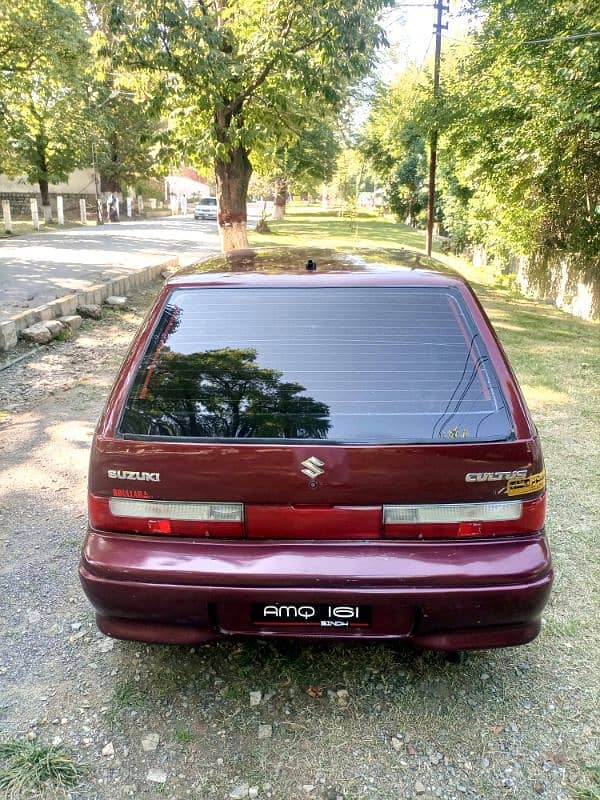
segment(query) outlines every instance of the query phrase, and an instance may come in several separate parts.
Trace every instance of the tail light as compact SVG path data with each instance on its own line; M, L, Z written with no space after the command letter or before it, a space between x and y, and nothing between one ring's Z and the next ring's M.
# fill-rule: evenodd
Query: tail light
M544 495L532 500L453 504L413 505L387 505L383 507L384 538L407 539L425 539L486 537L529 534L540 530L544 527L546 499Z
M140 534L160 534L181 536L239 538L243 536L243 505L239 503L184 502L172 501L159 501L116 497L106 498L89 494L88 500L89 521L92 527L100 530Z
M541 530L544 526L546 501L545 494L534 499L494 502L449 504L383 505L383 537L390 539L467 539L530 534ZM116 497L100 497L90 494L88 503L90 524L94 529L135 534L152 534L197 537L241 538L245 535L243 503L161 501ZM364 525L365 514L360 515L360 531L354 531L347 520L337 520L339 531L336 535L311 507L310 519L306 519L302 531L291 525L289 519L282 520L269 508L269 517L283 524L262 530L260 534L251 529L247 534L252 538L379 538L381 530L374 517L366 515L374 523L370 527ZM250 508L252 526L256 527L255 509ZM358 510L377 514L377 509L373 507Z

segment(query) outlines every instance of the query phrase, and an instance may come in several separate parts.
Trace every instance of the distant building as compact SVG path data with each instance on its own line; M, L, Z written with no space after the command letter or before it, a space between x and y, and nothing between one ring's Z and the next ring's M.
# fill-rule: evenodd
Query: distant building
M383 206L385 202L385 190L381 188L377 188L374 192L361 192L358 194L357 203L358 207L367 208L377 208Z
M187 197L206 196L211 194L209 182L205 177L201 176L194 168L189 167L185 167L178 170L165 178L165 199L173 195L179 198L184 195Z

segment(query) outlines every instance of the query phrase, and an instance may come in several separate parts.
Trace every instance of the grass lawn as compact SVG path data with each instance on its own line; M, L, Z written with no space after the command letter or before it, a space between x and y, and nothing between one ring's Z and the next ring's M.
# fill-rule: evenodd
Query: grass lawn
M33 224L31 220L17 220L13 219L13 232L8 234L5 230L3 224L0 219L0 240L5 239L9 239L26 234L36 233ZM67 228L82 227L81 223L78 221L67 220L65 225L60 226L56 220L50 223L45 223L42 217L40 218L40 224L39 233L45 232L58 231ZM96 223L87 223L91 225Z
M40 218L40 226L39 231L35 231L31 220L13 219L13 232L9 234L5 230L0 216L0 240L6 239L10 239L27 234L57 231L68 229L86 227L77 219L67 219L64 226L60 226L55 216L51 223L45 223L43 217ZM168 209L148 209L144 215L144 219L154 218L159 217L170 216L172 212ZM88 207L88 216L87 227L95 227L97 224L91 210ZM122 209L121 221L130 221ZM134 219L140 219L138 216Z
M253 246L311 246L369 251L376 255L379 251L387 260L394 251L407 250L420 256L425 256L425 232L394 222L389 218L370 211L362 211L353 218L341 218L334 209L324 212L317 208L291 204L284 220L279 222L268 221L271 234L259 234L250 230L250 241ZM487 281L491 279L491 272L476 268L459 258L442 254L439 242L434 241L433 249L435 257L445 265L460 271L471 280Z

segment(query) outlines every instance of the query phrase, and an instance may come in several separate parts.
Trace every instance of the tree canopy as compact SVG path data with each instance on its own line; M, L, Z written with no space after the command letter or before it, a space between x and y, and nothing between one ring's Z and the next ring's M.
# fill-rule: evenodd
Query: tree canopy
M600 43L597 34L597 6L590 0L478 0L472 4L477 15L466 43L444 45L441 90L437 103L432 100L429 70L407 70L377 98L366 130L364 147L378 171L385 177L392 201L394 181L406 172L415 154L415 142L427 143L432 128L440 129L438 217L459 248L471 243L485 244L499 264L516 254L529 258L531 276L542 283L554 261L568 262L576 274L600 279Z
M182 0L131 0L114 15L114 28L120 36L122 61L131 68L161 74L163 95L170 122L170 132L178 144L182 156L201 166L213 164L216 176L219 218L225 249L247 245L245 201L252 165L249 154L266 149L272 152L274 142L286 134L282 116L290 112L298 97L317 100L330 109L341 106L349 85L367 75L377 49L385 40L376 16L392 0L310 0L300 5L290 0L246 0L187 3Z
M494 217L495 238L510 250L532 256L533 261L543 265L558 254L576 259L579 266L600 276L600 216L596 211L600 198L600 39L595 37L571 38L597 30L598 6L590 0L479 0L479 7L485 14L485 21L472 40L472 44L457 61L445 100L452 110L446 140L448 149L456 158L462 172L475 186L477 203L482 194L492 192L497 202Z
M4 4L0 9L0 115L2 121L0 140L0 169L9 174L26 174L31 182L39 183L44 205L48 205L48 184L62 180L82 161L82 133L85 129L87 102L85 74L88 55L88 44L80 17L72 7L50 0L33 0L29 3Z
M360 141L360 149L372 165L378 177L386 183L390 209L400 218L413 225L417 223L418 215L425 209L427 201L427 172L426 131L418 115L418 108L426 96L426 86L418 69L410 67L388 87L379 87L375 97L372 111Z

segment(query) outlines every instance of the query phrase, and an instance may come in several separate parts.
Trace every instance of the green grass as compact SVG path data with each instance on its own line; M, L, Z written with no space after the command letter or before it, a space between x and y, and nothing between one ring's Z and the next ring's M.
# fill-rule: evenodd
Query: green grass
M73 330L67 325L65 325L55 338L58 342L63 342L71 340L73 337Z
M143 705L146 696L136 681L132 680L128 680L116 684L113 690L109 703L109 708L106 714L107 720L111 723L115 723L117 719L123 711Z
M364 249L409 247L424 252L425 242L425 234L368 211L359 212L353 219L342 217L334 210L324 211L304 206L291 206L284 220L277 222L269 220L270 234L250 233L252 244L272 246L305 246L312 242L322 247Z
M0 217L0 239L9 239L18 236L37 232L34 228L31 220L13 220L13 233L6 233L3 223ZM52 223L45 223L41 217L39 232L46 232L62 230L66 228L83 227L79 221L66 221L65 226L59 226L55 218ZM95 222L88 221L88 224L95 224Z
M175 729L175 738L178 743L183 744L187 744L191 742L196 738L194 734L190 729L180 727Z
M575 800L600 800L600 765L597 766L587 767L585 771L589 777L589 783L587 787L576 787L574 791L574 795Z
M77 785L83 776L83 769L79 766L62 746L47 745L38 742L19 739L9 739L0 743L0 794L8 800L17 800L28 797L46 798L65 795L67 790Z
M291 204L288 209L285 219L279 222L269 220L270 234L259 234L251 230L249 236L251 245L262 247L307 247L311 246L369 252L373 258L379 257L388 263L398 256L400 251L410 251L411 256L425 257L425 232L396 222L392 218L380 215L373 211L361 210L352 219L341 217L336 210L322 211L318 208ZM491 270L477 268L457 257L442 253L441 244L434 240L433 253L439 264L458 270L471 280L492 283L494 278Z

